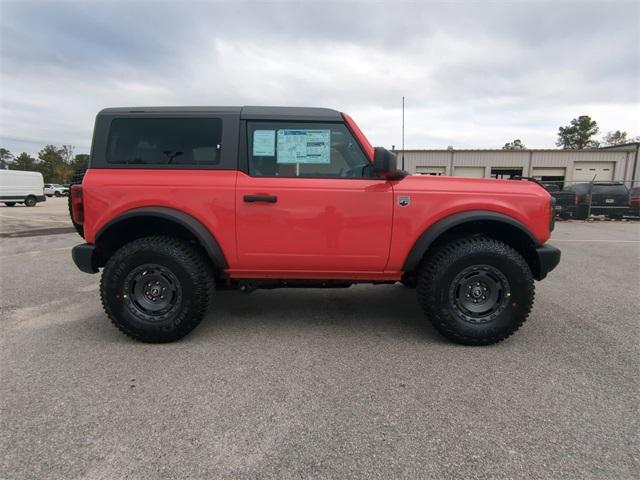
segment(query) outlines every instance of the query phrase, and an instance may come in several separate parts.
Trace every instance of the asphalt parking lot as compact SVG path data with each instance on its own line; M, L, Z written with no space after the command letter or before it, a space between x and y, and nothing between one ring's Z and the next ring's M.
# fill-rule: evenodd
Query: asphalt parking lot
M70 247L81 241L68 222L65 199L52 199L34 208L0 206L1 376L1 478L179 478L582 478L632 479L640 476L639 433L640 222L559 222L551 241L563 249L561 266L537 286L536 301L530 320L510 339L493 347L469 348L445 342L425 321L413 291L401 286L358 286L343 290L285 290L217 293L217 303L196 331L179 343L160 345L139 344L121 335L107 320L98 301L98 277L80 273L71 262Z

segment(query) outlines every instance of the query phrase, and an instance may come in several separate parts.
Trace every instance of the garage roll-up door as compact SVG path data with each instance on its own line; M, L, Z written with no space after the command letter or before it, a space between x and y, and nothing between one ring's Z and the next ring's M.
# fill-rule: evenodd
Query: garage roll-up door
M597 181L609 181L613 180L615 166L615 162L583 162L574 162L573 181L590 181L594 179Z
M533 167L532 172L532 176L536 178L541 177L565 177L565 167Z
M463 177L480 178L484 178L485 167L454 167L454 176Z
M441 175L445 175L446 169L446 167L432 166L416 166L416 174L433 175L439 176Z

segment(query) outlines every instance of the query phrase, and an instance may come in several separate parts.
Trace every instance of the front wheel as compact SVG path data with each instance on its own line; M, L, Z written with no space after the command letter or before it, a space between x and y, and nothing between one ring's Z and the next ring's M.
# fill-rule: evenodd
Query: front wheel
M29 207L33 207L36 206L37 202L36 198L34 196L30 196L26 198L24 202L25 206Z
M533 276L527 263L519 253L509 246L495 239L480 236L457 240L440 248L425 262L418 278L418 298L429 320L442 335L458 343L469 345L489 345L504 340L515 332L526 320L533 304L534 294Z
M108 261L103 272L101 282L101 298L105 311L115 326L125 334L139 341L158 343L178 340L193 330L201 321L206 311L213 286L211 270L203 255L195 246L175 238L158 236L138 239L120 248Z
M4 202L7 207L14 207L16 204L16 202Z

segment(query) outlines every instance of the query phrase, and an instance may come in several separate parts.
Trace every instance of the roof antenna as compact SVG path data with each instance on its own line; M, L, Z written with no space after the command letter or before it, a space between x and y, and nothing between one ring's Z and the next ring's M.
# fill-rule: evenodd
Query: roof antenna
M402 165L401 169L404 170L404 161L405 139L405 98L403 95L402 100L402 152L401 165Z

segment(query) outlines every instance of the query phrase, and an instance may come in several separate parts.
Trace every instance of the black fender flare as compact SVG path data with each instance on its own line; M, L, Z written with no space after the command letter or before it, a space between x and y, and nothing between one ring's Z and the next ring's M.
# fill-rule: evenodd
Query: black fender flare
M403 272L409 272L414 271L425 254L433 242L439 237L450 229L462 224L479 221L488 221L507 224L516 228L526 235L531 241L534 246L538 246L539 242L527 227L517 220L509 216L497 212L481 210L474 210L457 213L450 215L438 221L426 229L418 238L411 249L403 265Z
M112 219L100 228L95 237L95 244L99 241L100 237L111 228L123 221L138 217L151 217L160 218L174 222L186 229L197 239L213 262L215 266L223 270L228 268L228 264L221 248L213 234L198 220L190 215L178 210L166 207L139 207L125 212Z

